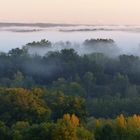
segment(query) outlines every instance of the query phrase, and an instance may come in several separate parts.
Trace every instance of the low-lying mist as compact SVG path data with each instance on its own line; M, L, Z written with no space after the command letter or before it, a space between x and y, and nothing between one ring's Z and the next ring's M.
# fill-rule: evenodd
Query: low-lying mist
M95 53L102 53L107 56L110 57L116 57L123 54L130 55L140 56L140 45L129 47L131 46L125 46L125 49L123 46L119 46L113 39L88 39L83 42L80 43L67 41L65 42L62 41L53 43L45 39L41 39L43 40L36 42L34 41L23 46L23 48L27 50L30 55L38 55L43 56L48 54L49 52L60 51L64 49L73 49L80 55L90 54Z
M109 78L113 79L116 74L119 73L127 75L132 74L136 74L129 79L136 82L134 83L140 84L140 57L134 56L135 54L139 55L139 52L135 49L132 51L122 51L122 48L116 44L114 40L110 39L88 39L80 43L75 43L67 41L68 42L59 42L53 43L47 40L43 39L43 40L36 42L32 42L25 45L22 49L18 48L10 50L8 53L0 53L0 69L1 73L0 77L1 77L0 83L5 83L6 86L12 86L10 83L15 79L15 75L20 77L20 78L24 77L23 83L27 86L31 83L36 83L36 85L42 85L44 86L53 82L61 78L68 79L71 81L79 77L82 79L84 74L88 72L92 72L97 76L99 81L102 81L102 73L105 77L105 81ZM106 76L108 77L106 80Z

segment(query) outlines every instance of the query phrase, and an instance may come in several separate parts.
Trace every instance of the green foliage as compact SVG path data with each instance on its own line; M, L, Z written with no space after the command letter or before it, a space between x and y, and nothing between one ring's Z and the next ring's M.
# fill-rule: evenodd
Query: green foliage
M35 124L29 127L25 130L24 129L23 136L23 140L52 140L52 136L51 135L52 131L54 128L54 124L47 123L43 123L38 125L36 124Z
M83 127L78 127L77 131L78 139L81 140L94 140L94 137L92 133L88 130Z
M140 61L139 57L126 55L122 55L117 58L110 58L104 55L100 52L82 56L78 55L73 49L65 49L58 52L50 52L43 56L33 55L35 56L30 56L27 52L27 46L36 47L39 45L42 47L51 47L51 43L46 40L42 40L39 42L34 42L21 49L17 48L12 50L7 53L1 53L0 56L0 121L0 140L81 140L94 140L94 136L96 140L139 140L140 136L140 117L134 114L140 114ZM108 43L115 43L111 40L87 40L89 47L97 47L92 45L101 41L109 45ZM124 114L128 117L121 116L115 117L120 114ZM68 41L65 45L72 46ZM105 118L103 119L98 119L96 122L94 118ZM108 46L110 51L112 48ZM128 116L135 115L132 117Z
M59 80L53 82L53 89L64 92L66 95L75 96L85 97L86 96L86 92L84 88L82 87L80 83L76 82L69 82L71 83L66 82L66 80L62 78L57 79Z
M61 118L62 118L64 114L68 113L72 114L76 114L79 118L84 119L85 119L86 115L85 100L83 98L79 97L67 96L65 95L61 92L55 92L57 93L53 92L55 93L49 93L45 94L45 97L43 97L48 106L51 108L52 112L52 118L56 120L56 119Z
M125 118L121 113L121 115L116 118L117 119L112 120L108 120L104 121L105 120L100 120L100 126L97 122L96 126L95 131L95 136L96 140L138 140L140 135L140 116L135 115L131 117ZM99 121L98 119L97 121Z
M0 140L8 140L10 138L9 135L9 128L2 122L0 122Z
M12 82L11 86L14 87L22 87L23 85L24 80L23 82L24 78L24 77L20 71L17 71L16 75L15 73L14 76L14 80Z

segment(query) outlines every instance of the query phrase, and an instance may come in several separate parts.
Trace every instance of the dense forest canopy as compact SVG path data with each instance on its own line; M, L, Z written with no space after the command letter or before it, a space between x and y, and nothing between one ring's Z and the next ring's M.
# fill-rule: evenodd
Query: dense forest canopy
M0 140L30 140L95 140L135 140L139 139L140 135L139 131L140 127L140 59L138 56L123 54L113 56L117 49L117 47L114 41L110 39L93 39L84 41L83 46L91 49L88 53L82 54L73 49L71 42L62 42L58 45L63 46L60 50L51 49L42 55L35 53L30 53L30 48L46 49L55 47L50 41L42 40L39 42L35 42L29 43L21 49L19 48L13 49L6 53L1 53L0 56ZM111 56L107 54L111 52ZM105 47L106 51L103 51Z

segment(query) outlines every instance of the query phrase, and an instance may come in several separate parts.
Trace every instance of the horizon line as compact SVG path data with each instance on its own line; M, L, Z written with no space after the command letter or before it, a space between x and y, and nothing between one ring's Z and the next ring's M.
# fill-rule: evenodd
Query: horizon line
M76 23L58 23L60 22L57 23L53 22L55 23L51 22L0 22L0 27L1 25L5 26L3 25L7 26L11 26L15 24L18 26L25 26L29 25L33 26L37 25L35 26L39 26L39 24L43 26L43 25L46 26L44 25L48 26L46 25L50 26L52 25L53 26L140 26L140 24L100 24L102 23L96 24L90 24L78 23L80 24Z

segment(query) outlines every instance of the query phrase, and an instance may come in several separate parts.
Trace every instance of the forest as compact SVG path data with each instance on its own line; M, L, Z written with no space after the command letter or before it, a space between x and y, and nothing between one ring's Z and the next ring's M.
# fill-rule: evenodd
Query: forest
M48 53L41 55L34 53L29 54L28 48L33 48L34 46L39 49L44 46L50 48L53 46L50 41L44 40L40 42L35 42L29 43L22 48L15 48L6 53L1 52L0 55L0 140L139 140L140 138L140 61L140 57L127 54L119 54L119 50L112 39L107 40L99 39L95 40L92 39L84 41L84 45L89 49L89 53L81 54L72 48L71 48L69 42L60 44L69 46L60 50L50 51ZM113 55L116 51L118 50L117 54ZM95 51L90 51L94 48ZM109 52L112 55L108 55Z

